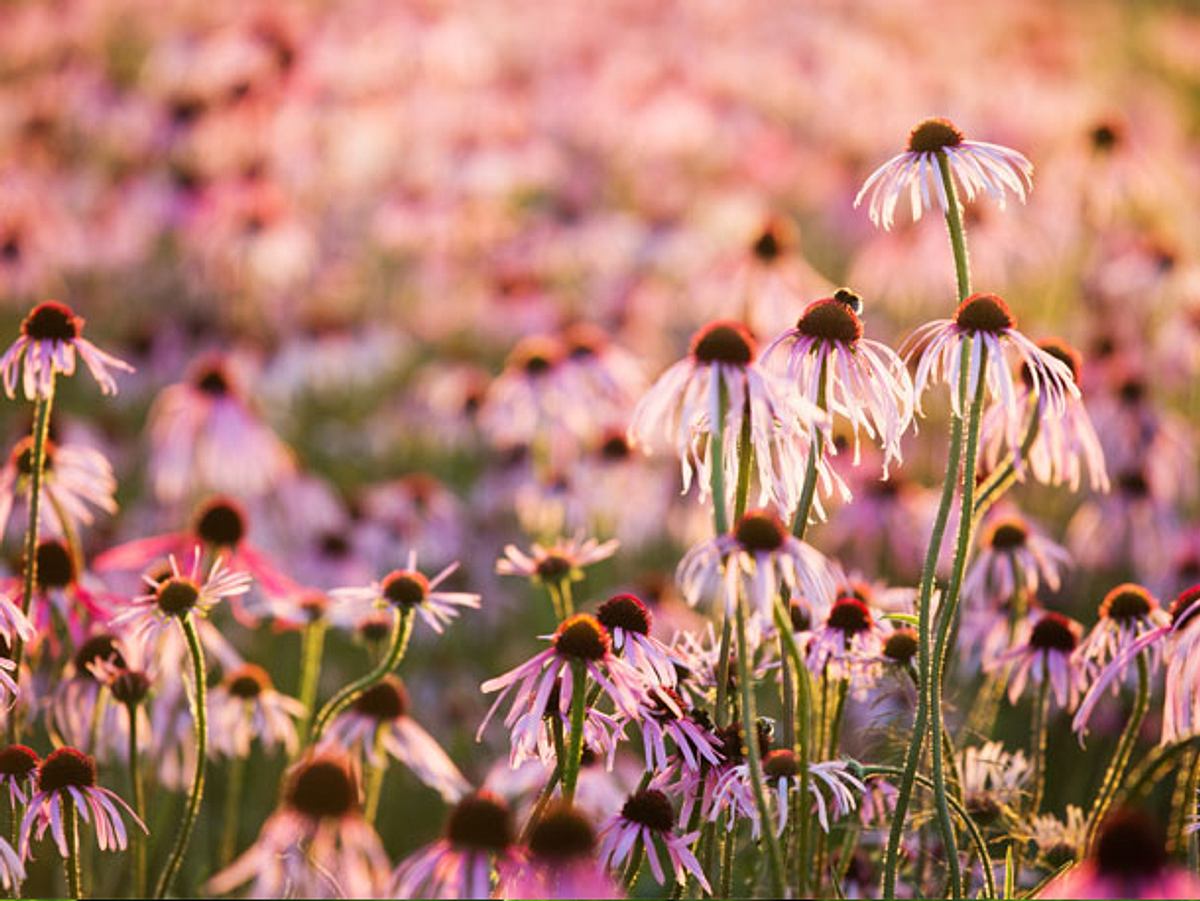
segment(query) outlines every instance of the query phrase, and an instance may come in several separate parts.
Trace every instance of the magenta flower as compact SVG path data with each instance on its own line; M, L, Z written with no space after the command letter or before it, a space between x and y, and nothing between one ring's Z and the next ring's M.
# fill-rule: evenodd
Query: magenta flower
M36 306L22 322L20 336L0 358L0 369L6 394L15 399L17 381L20 376L25 397L29 400L48 397L56 374L72 376L76 368L76 354L81 357L104 394L116 394L116 381L109 370L133 372L133 367L121 360L102 351L80 335L85 321L64 304L51 300Z

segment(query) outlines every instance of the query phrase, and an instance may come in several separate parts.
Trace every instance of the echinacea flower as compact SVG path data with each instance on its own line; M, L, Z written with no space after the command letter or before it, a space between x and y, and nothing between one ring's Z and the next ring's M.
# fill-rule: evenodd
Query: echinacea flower
M1060 586L1059 569L1070 563L1071 558L1066 549L1051 541L1022 517L1013 515L996 519L988 528L980 542L982 547L967 573L962 589L963 597L978 604L1004 602L1020 592L1035 593L1043 582L1052 592Z
M1022 751L1007 752L1000 742L992 741L982 745L963 748L958 754L963 804L976 822L985 827L994 824L1006 813L1011 811L1020 797L1023 785L1030 775L1030 765Z
M742 324L730 321L715 321L693 335L689 356L670 367L638 402L629 425L630 444L653 450L665 442L681 461L684 493L696 476L701 500L708 496L713 465L724 467L728 497L720 500L730 504L741 457L743 422L749 417L749 443L758 484L758 502L790 510L799 501L812 426L827 419L826 414L788 388L782 379L757 364L757 342ZM714 456L709 438L720 429L723 445Z
M153 640L174 621L193 611L202 618L221 600L242 595L250 590L252 579L248 574L227 571L220 556L215 559L205 580L201 581L200 551L194 551L191 567L185 576L173 554L169 559L171 574L160 581L143 577L151 592L133 598L125 609L116 613L110 621L114 627L128 628L133 639Z
M760 509L747 511L730 532L702 542L688 551L677 567L676 580L688 603L694 606L702 600L718 599L728 614L734 610L739 591L744 592L752 611L764 621L770 622L777 593L785 586L795 597L826 598L833 594L834 586L828 562L817 550L792 535L779 517L772 510Z
M637 597L628 593L613 595L597 609L596 618L609 632L614 650L625 657L631 663L649 680L653 680L664 686L674 686L678 678L677 666L680 662L677 654L659 640L650 635L653 618L649 608Z
M0 358L0 369L6 394L14 399L19 374L25 396L29 401L50 396L56 375L72 376L76 368L76 356L81 357L104 394L116 394L116 381L109 370L133 372L133 367L121 360L102 351L81 335L85 321L64 304L51 300L40 304L31 311L22 322L20 336Z
M1200 896L1200 880L1186 869L1173 863L1168 855L1162 828L1154 818L1139 810L1123 808L1111 812L1102 823L1091 854L1087 859L1055 879L1039 893L1039 897L1050 899L1070 899L1075 898L1108 899L1145 898L1180 899Z
M305 706L298 701L276 690L267 671L256 664L246 664L228 673L220 684L212 689L208 699L213 748L228 757L249 758L252 744L256 739L267 752L281 746L288 755L294 754L300 744L295 722L306 714Z
M1067 804L1065 821L1051 814L1041 814L1031 820L1029 827L1032 839L1038 850L1039 856L1049 868L1055 869L1079 859L1085 851L1088 834L1088 816L1079 806Z
M36 751L26 745L12 744L0 749L0 788L6 788L13 809L24 806L35 789L37 780L37 773L41 760Z
M111 466L101 453L91 448L71 445L60 445L47 437L44 448L44 464L41 489L49 503L40 507L41 527L60 535L81 523L86 525L93 522L92 507L110 514L117 512L114 496L117 485ZM15 504L20 499L27 503L30 490L33 455L33 440L27 435L13 449L0 472L0 535L5 531Z
M866 197L871 221L886 230L892 228L896 207L902 197L908 196L914 221L919 220L926 208L939 207L944 213L950 209L950 200L942 180L939 163L944 158L960 194L969 202L981 193L991 196L1002 209L1005 204L1006 192L1011 191L1023 201L1031 187L1032 164L1019 152L996 144L967 140L959 129L946 118L931 118L920 122L910 133L906 151L897 155L875 170L862 186L854 202L856 208Z
M614 539L601 542L593 538L585 539L580 535L569 539L561 538L548 546L534 542L528 554L511 543L504 548L504 556L497 560L495 569L498 574L524 577L536 582L546 584L556 584L563 581L577 582L584 578L583 569L613 556L620 544Z
M99 850L124 850L128 843L127 831L122 818L122 810L143 832L149 832L136 813L117 794L96 784L96 767L94 759L73 748L64 746L52 752L39 765L37 773L37 790L30 798L20 826L20 844L23 857L29 857L31 838L40 839L49 829L61 856L65 859L71 856L64 824L66 820L65 807L71 805L80 821L92 824Z
M368 586L357 588L338 588L330 592L330 598L339 605L335 610L339 618L347 618L357 622L373 610L395 607L414 610L438 634L459 615L461 609L479 609L480 595L471 593L446 591L438 589L458 568L457 562L448 565L430 579L417 569L417 551L409 550L405 568L395 570Z
M524 856L517 844L512 812L502 798L487 791L479 791L462 798L451 811L447 820L443 837L422 848L401 862L392 878L392 898L487 898L493 895L493 869L496 874L496 891L503 893L516 874Z
M694 771L701 769L703 760L714 765L721 763L720 741L712 732L708 724L701 719L703 715L693 711L683 697L666 686L654 685L649 688L640 708L639 725L642 734L645 764L648 772L662 771L669 766L666 738L670 738L683 765Z
M629 796L618 813L609 818L599 831L599 856L610 869L621 869L628 865L630 858L640 850L644 852L654 878L659 885L667 883L660 852L665 852L670 867L672 881L680 885L685 884L689 875L695 877L700 886L707 892L711 890L702 868L689 846L698 836L699 832L682 835L676 833L677 815L672 803L664 792L654 789L643 789Z
M1124 583L1115 587L1106 594L1099 607L1097 622L1080 644L1076 652L1081 663L1091 672L1102 669L1126 651L1135 642L1149 631L1169 625L1170 617L1145 587L1132 583ZM1157 669L1162 647L1155 644L1144 649L1151 667ZM1120 678L1112 683L1115 690Z
M832 680L846 680L858 696L872 685L877 677L885 642L890 635L873 613L869 602L873 594L845 586L838 593L823 623L814 627L807 649L806 664L813 675L825 675Z
M809 763L809 791L821 828L828 833L831 823L857 809L855 792L864 793L866 787L845 762L837 760ZM776 804L775 833L779 836L786 827L789 815L789 798L792 788L799 785L800 762L792 749L777 749L765 753L762 762L764 784ZM759 812L753 797L749 764L743 760L727 770L718 782L713 795L710 819L716 820L722 808L730 805L752 821L752 833L756 838L760 833ZM828 800L822 790L822 785L829 794Z
M1080 638L1081 628L1078 623L1060 614L1046 611L1031 626L1028 620L1022 622L1018 628L1018 640L1012 648L997 655L990 668L996 670L1006 663L1013 664L1009 673L1008 698L1015 704L1031 678L1037 685L1048 681L1053 695L1060 708L1069 709L1074 707L1086 687L1087 674L1073 655Z
M883 474L886 479L889 461L900 459L900 439L911 424L914 406L913 385L903 360L886 344L863 337L860 297L843 288L830 297L811 302L793 327L778 337L762 352L765 365L776 351L785 352L786 375L803 398L849 423L854 437L856 466L859 462L859 435L861 430L883 450Z
M213 876L206 884L206 891L221 895L251 881L250 896L261 898L305 897L319 898L380 897L387 887L390 866L379 837L360 812L358 782L348 758L337 753L321 752L304 757L288 774L282 805L266 820L255 843L225 869Z
M1002 432L1004 445L1019 456L1025 428L1025 406L1017 389L1006 351L1011 348L1017 360L1025 366L1031 384L1039 398L1036 412L1042 422L1064 415L1069 401L1080 396L1070 368L1056 357L1040 348L1016 328L1016 320L1006 302L995 294L976 293L961 301L953 319L935 320L917 328L905 343L908 358L919 355L914 381L917 413L922 413L920 400L929 386L939 383L949 384L951 406L956 416L964 417L982 379L986 393L1000 408L998 429ZM970 351L970 363L964 397L959 392L960 374L968 347Z
M125 662L117 636L107 632L96 632L79 646L54 689L48 705L48 722L67 744L92 754L104 762L110 750L124 751L128 734L124 711L101 697L108 685L97 678L95 667L102 662L123 669ZM97 743L92 745L93 737Z
M53 649L59 645L55 622L65 623L71 638L76 644L83 641L89 623L106 621L114 597L95 588L95 582L86 574L79 571L75 555L63 539L49 538L40 541L35 548L36 570L34 594L30 601L29 618L35 630L34 645L45 638ZM14 602L20 601L23 593L23 579L13 578L4 588Z
M558 711L565 717L570 711L574 692L587 690L585 684L576 685L573 673L579 668L598 684L620 713L632 719L638 716L638 702L645 678L630 664L613 654L610 637L606 629L590 614L578 614L563 621L553 635L542 637L552 640L552 646L507 673L484 682L481 688L484 693L499 692L478 730L476 738L480 739L489 721L506 697L512 694L512 702L504 724L511 728L527 713L542 717L553 691L558 693ZM540 729L540 723L529 723L526 715L527 728ZM518 742L518 731L514 729L513 742Z
M564 803L557 803L548 807L531 830L527 846L528 855L516 878L509 884L507 896L514 899L610 899L618 897L617 887L596 858L597 835L590 821L576 808Z
M365 690L350 706L333 721L326 734L327 739L358 755L363 755L374 768L384 768L387 764L384 754L394 757L410 769L424 783L434 789L448 802L459 801L469 790L470 786L450 758L432 737L410 716L411 700L403 682L393 674Z

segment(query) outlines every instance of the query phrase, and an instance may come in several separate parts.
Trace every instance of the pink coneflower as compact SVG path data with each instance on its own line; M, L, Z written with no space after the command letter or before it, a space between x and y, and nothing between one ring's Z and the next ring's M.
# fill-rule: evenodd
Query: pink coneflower
M85 321L64 304L51 300L36 306L22 322L20 336L0 358L0 365L6 394L14 399L19 373L25 397L29 400L49 397L56 374L73 375L76 367L76 353L81 357L104 394L116 394L116 381L109 370L133 372L133 367L121 360L102 351L80 335Z
M997 518L989 527L980 541L981 547L967 574L962 590L964 598L979 604L1004 602L1019 592L1033 594L1043 582L1053 592L1060 586L1059 568L1070 564L1071 558L1066 549L1051 541L1019 515Z
M559 539L549 546L534 542L528 554L512 544L505 546L504 556L497 560L495 568L498 574L524 577L538 583L553 584L566 580L577 582L584 578L583 568L613 557L620 543L614 539L601 542L593 538L584 539L580 535L569 539Z
M886 230L892 227L896 207L903 196L908 195L914 221L919 220L925 209L937 206L944 212L948 210L950 202L940 174L939 158L944 156L959 192L969 202L982 193L989 195L1003 208L1007 191L1011 191L1023 201L1031 187L1032 164L1019 152L996 144L966 140L960 130L946 118L931 118L919 123L909 134L907 150L876 169L863 185L855 199L855 207L868 197L870 221Z
M733 611L739 591L744 592L752 610L761 618L770 622L777 592L785 586L796 597L823 598L833 595L834 587L828 562L818 551L793 536L774 512L764 509L748 511L730 533L705 541L689 550L677 567L676 579L686 600L694 606L702 600L720 600L727 612Z
M1200 618L1200 584L1179 594L1169 609L1169 620L1146 631L1129 643L1105 666L1096 673L1084 699L1075 715L1072 728L1082 733L1096 704L1107 689L1124 674L1131 663L1144 651L1161 647L1161 658L1167 661L1163 715L1162 742L1166 744L1194 734L1200 726L1200 632L1196 625Z
M404 569L394 570L371 585L359 588L341 588L330 591L330 598L338 605L335 609L336 615L357 622L374 610L396 607L415 610L435 633L442 634L444 626L456 619L462 609L479 609L481 596L472 593L447 591L438 589L459 567L457 562L448 565L431 579L417 569L417 552L410 549Z
M503 799L487 791L479 791L461 799L448 816L443 837L417 851L398 866L393 877L391 896L399 898L486 898L493 896L492 871L497 875L496 891L503 894L511 880L515 878L525 855L515 844L516 836L512 813Z
M276 690L268 673L261 667L254 664L245 664L226 675L221 684L215 687L209 696L210 726L214 750L229 757L246 758L250 755L252 742L257 739L266 751L281 746L289 756L294 754L300 744L295 722L306 714L304 704Z
M87 751L103 760L110 750L123 751L127 727L124 711L114 705L104 703L101 698L102 691L107 685L96 676L96 666L104 664L123 669L125 662L119 640L112 633L100 632L91 636L79 646L54 689L48 705L48 718L54 729L68 745ZM97 739L96 747L92 746L92 737Z
M1081 663L1091 672L1099 671L1128 650L1131 645L1148 632L1170 624L1170 615L1160 607L1159 603L1144 586L1125 582L1111 589L1100 603L1098 621L1075 651ZM1152 645L1145 650L1151 667L1156 669L1161 653L1160 645Z
M574 807L560 803L552 806L544 812L531 832L528 844L528 859L518 875L509 886L507 896L516 899L556 898L561 899L610 899L619 897L616 885L595 858L597 838L595 831L588 819Z
M1050 868L1055 869L1079 859L1086 849L1088 836L1088 815L1077 805L1067 805L1065 822L1052 814L1044 814L1034 817L1029 825L1032 840L1037 847L1039 855Z
M614 344L600 327L587 323L579 323L565 330L562 337L565 352L560 375L568 397L575 398L575 403L586 405L592 418L599 423L618 421L625 417L645 388L645 379L638 361L634 356Z
M59 535L78 524L92 524L93 518L92 507L110 514L117 512L114 496L117 485L111 466L102 454L90 448L59 444L47 438L45 445L42 490L49 503L40 507L41 525ZM0 472L0 536L5 531L17 499L27 504L30 490L33 440L28 435L15 446Z
M666 876L660 856L660 849L666 854L675 884L685 884L689 875L694 876L705 891L711 891L701 866L688 846L699 836L699 831L685 835L676 834L676 813L668 796L657 789L645 789L628 796L619 813L611 817L601 828L599 834L599 857L611 869L624 869L638 847L644 852L656 882L661 885L665 884Z
M250 590L252 579L248 574L227 571L221 557L215 559L205 581L200 581L201 566L199 549L194 552L189 571L185 576L173 554L170 558L171 575L158 581L149 577L143 577L151 592L134 598L125 609L115 614L110 621L114 627L127 628L134 639L152 641L157 640L161 632L175 620L193 611L203 618L220 600L241 595Z
M94 759L71 747L60 747L42 760L37 773L37 790L29 799L27 809L20 826L20 844L23 857L29 858L31 838L40 839L49 828L61 856L65 859L72 855L64 827L65 805L72 805L79 820L93 825L99 850L124 850L128 843L127 832L122 817L122 809L143 832L149 831L128 804L112 791L96 784L96 768Z
M1031 677L1036 684L1048 681L1058 706L1065 709L1073 708L1086 687L1087 674L1074 657L1074 652L1079 643L1081 628L1075 621L1056 613L1046 611L1032 626L1027 619L1019 625L1017 642L1012 648L997 655L991 667L994 671L1006 662L1014 664L1009 675L1008 698L1015 704Z
M210 499L198 507L190 527L186 531L172 532L128 542L109 549L98 555L94 562L97 571L143 571L172 555L185 560L206 550L222 555L231 570L242 571L252 576L258 589L271 598L290 598L304 593L301 587L286 575L248 538L250 524L245 508L230 498L218 496ZM235 603L232 610L243 624L252 627L257 624L255 617L242 603Z
M521 715L530 711L544 712L552 692L557 690L559 712L565 717L569 712L574 691L585 691L586 685L574 685L573 670L578 663L611 700L620 713L634 720L638 714L638 703L644 684L644 678L633 666L612 653L611 640L607 630L590 614L578 614L563 621L553 635L543 637L552 640L552 646L505 674L484 682L481 687L483 693L500 692L477 731L477 741L497 709L511 692L514 697L504 725L512 727Z
M814 301L808 305L794 327L778 337L762 352L765 365L776 350L786 350L786 374L806 400L831 412L837 418L845 419L852 429L855 449L854 462L858 465L860 430L879 444L883 452L883 471L886 478L889 461L900 459L900 439L911 423L914 406L913 388L906 365L893 350L880 342L864 338L861 318L862 301L856 294L841 288L831 297Z
M812 426L826 419L826 415L756 363L757 343L751 334L738 322L716 321L694 334L689 356L670 367L638 403L629 426L630 443L652 450L664 443L680 458L685 493L696 475L701 499L709 494L712 465L724 466L729 496L722 501L730 504L738 470L743 420L750 416L750 438L758 484L758 502L790 510L799 499ZM723 445L716 461L708 440L718 427L722 429Z
M825 761L809 764L809 791L822 829L828 832L831 823L854 811L858 807L854 792L863 793L867 787L854 775L844 761ZM716 821L723 809L729 807L731 824L734 813L751 820L754 837L760 834L759 812L754 800L748 762L742 760L724 772L714 789L710 819ZM776 821L773 825L777 835L782 834L789 817L789 795L793 785L799 785L800 762L792 749L779 749L765 753L762 763L764 783L776 803ZM828 800L821 789L822 785L829 794Z
M1200 893L1200 881L1189 871L1172 863L1166 851L1165 840L1159 823L1143 812L1127 808L1110 813L1101 826L1092 854L1087 860L1055 879L1039 893L1039 897L1053 899L1087 898L1092 899L1176 899L1197 897Z
M290 451L251 409L226 363L219 357L209 357L194 366L187 380L163 389L147 416L151 447L150 476L157 498L166 503L178 502L198 491L213 491L243 497L263 495L296 467Z
M1016 328L1016 321L1007 304L998 295L982 293L969 296L961 302L953 319L938 319L919 327L905 342L908 358L919 354L914 382L918 413L921 413L921 399L927 387L942 382L949 384L951 405L955 414L963 418L982 378L988 395L1000 406L1003 438L1008 449L1019 455L1025 429L1025 406L1020 400L1006 352L1010 347L1029 374L1029 379L1039 398L1037 414L1044 421L1064 416L1069 399L1080 397L1069 367L1053 355L1042 350ZM970 368L965 397L959 397L959 375L966 347L971 347ZM986 369L980 366L985 347L987 352Z
M220 895L253 880L249 894L260 898L303 897L325 898L346 897L380 897L387 887L390 865L380 839L361 814L357 779L346 756L338 754L318 753L302 760L289 773L282 805L267 820L254 844L227 868L213 876L206 885L206 891Z
M41 761L37 753L26 745L13 744L0 749L0 787L6 788L12 806L15 810L18 805L24 806L35 789L38 769Z
M823 623L814 628L807 649L806 664L811 672L818 675L826 673L830 679L847 679L857 695L873 685L878 674L880 661L889 632L881 626L870 606L873 594L866 586L846 586L840 589Z
M988 742L980 746L969 746L958 753L963 803L974 820L982 826L993 825L1003 816L1012 812L1030 773L1030 765L1022 751L1007 752L1000 742Z
M665 739L670 738L683 765L697 772L704 761L717 766L721 761L721 743L704 721L696 715L682 696L668 688L656 685L649 688L640 709L639 724L642 735L644 755L647 771L653 772L665 770L670 762Z
M75 555L62 539L46 539L39 542L36 548L36 581L34 594L31 599L29 617L36 631L35 643L46 637L52 647L57 647L56 618L66 624L73 641L78 643L83 641L88 622L103 622L109 617L115 598L110 594L92 589L95 583L77 570ZM8 590L14 601L20 599L23 586L19 580L13 580Z
M614 651L623 656L649 679L665 686L674 686L678 679L679 657L669 647L650 635L653 618L649 608L637 597L628 593L614 595L597 608L596 619L609 631Z
M1029 411L1026 418L1037 417L1037 432L1026 454L1017 454L1015 461L1019 478L1029 471L1037 481L1051 485L1065 485L1072 491L1078 491L1085 466L1093 491L1108 491L1109 483L1104 452L1091 420L1080 396L1069 396L1059 415L1043 416L1044 395L1039 391L1034 397L1028 365L1021 367L1026 390L1023 404ZM984 418L980 435L985 460L992 469L998 465L1002 452L1011 450L1007 442L1006 417L1002 407L993 407ZM1079 384L1082 365L1078 352L1060 339L1038 341L1038 348L1059 360L1070 369L1075 384Z
M409 695L402 681L397 676L389 676L366 690L341 714L332 722L326 737L357 755L363 755L374 768L386 768L385 755L390 755L412 770L422 782L434 789L448 802L456 802L470 790L469 784L442 748L410 715L411 705Z

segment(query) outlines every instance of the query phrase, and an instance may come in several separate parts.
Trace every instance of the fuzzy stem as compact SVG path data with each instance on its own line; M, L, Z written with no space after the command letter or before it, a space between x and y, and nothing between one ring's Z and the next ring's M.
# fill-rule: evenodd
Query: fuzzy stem
M129 777L134 809L140 821L145 822L145 806L144 787L141 779L138 740L138 705L130 702L126 706L129 734L128 755ZM131 837L133 845L135 896L140 897L146 896L147 866L147 837L134 831Z
M761 751L759 745L753 683L750 668L750 650L747 636L745 604L740 592L736 600L736 620L738 680L741 697L741 722L747 761L752 787L765 841L772 888L775 898L788 898L780 849L773 827L763 782Z
M412 630L413 608L407 606L402 609L393 608L394 621L388 651L371 671L344 687L327 702L316 716L310 737L310 743L314 744L319 740L328 724L335 716L352 703L365 691L383 679L395 669L404 657Z
M373 738L374 749L377 758L382 757L383 761L382 765L370 765L367 779L366 794L366 802L364 806L364 816L367 822L373 826L376 820L381 799L384 780L386 774L388 762L384 753L383 742L385 730L383 725L378 725Z
M643 840L639 837L635 844L622 877L622 882L626 896L631 896L639 874L644 853Z
M734 862L736 853L738 825L735 821L734 827L725 834L721 865L720 887L718 898L733 898L732 885L735 866Z
M234 859L237 846L239 815L243 802L242 794L248 760L235 755L230 761L227 777L222 833L219 848L219 862L222 869Z
M1148 709L1149 695L1149 669L1144 652L1137 657L1138 682L1134 705L1120 738L1102 782L1088 820L1086 848L1091 849L1095 842L1100 826L1109 810L1118 788L1126 774L1141 727Z
M808 888L807 882L811 869L808 858L810 833L810 818L808 810L809 784L810 777L809 764L812 735L811 709L812 703L810 677L792 631L789 611L784 606L782 599L777 599L775 609L775 622L783 644L795 670L798 699L797 716L799 727L796 735L795 748L800 772L798 794L801 812L796 859L797 897L808 897Z
M1049 674L1045 673L1038 687L1032 712L1030 756L1031 760L1031 783L1032 789L1028 805L1028 815L1030 820L1038 814L1044 794L1048 735L1049 689L1050 685Z
M79 854L79 842L77 814L74 802L69 799L64 799L63 807L64 821L64 830L68 847L68 856L63 860L68 884L69 897L78 899L83 898L82 881Z
M563 786L563 796L567 803L573 802L576 787L582 760L584 723L586 712L586 685L587 673L585 664L581 661L571 661L573 687L570 714L570 727L569 742L562 780Z
M884 858L884 872L882 884L882 898L894 899L899 859L900 843L924 745L929 717L930 689L932 682L932 629L931 602L936 580L936 567L955 492L955 485L961 457L964 424L961 417L953 415L945 479L921 576L918 600L918 670L921 683L910 741L907 749ZM963 349L962 380L969 369L970 344Z
M968 255L966 241L956 189L952 178L948 159L944 151L938 150L937 155L938 165L948 203L945 216L954 258L958 292L960 301L970 295L971 289Z
M304 705L305 711L300 734L306 738L309 734L315 712L316 699L319 686L327 627L326 621L322 618L313 620L304 626L301 635L300 678L298 688L298 700Z
M191 659L193 688L189 696L191 701L196 749L196 759L192 783L182 821L169 857L156 885L155 897L160 899L165 897L182 864L199 812L203 798L207 761L208 724L207 719L207 677L204 654L192 613L188 612L178 620L186 641Z
M574 610L573 595L570 577L562 578L559 584L559 594L563 612L563 618L565 619L574 615Z
M555 751L555 766L538 796L532 808L521 834L521 844L527 844L533 829L540 819L553 794L555 788L561 780L563 769L563 760L565 756L562 724L559 717L555 716L550 719Z
M817 484L818 467L824 453L824 438L820 429L814 429L806 465L805 479L802 488L801 498L792 519L792 532L796 538L803 540L807 530ZM827 356L822 359L818 377L818 394L816 402L817 407L824 411L827 404L826 384L827 380Z
M36 553L39 535L40 511L45 465L45 452L55 391L55 381L52 373L46 396L35 400L30 482L29 515L24 545L24 573L21 603L22 612L28 614L36 585L37 565ZM19 681L24 647L24 641L16 635L13 646L12 659L15 665L13 672L14 679ZM18 743L20 736L20 722L15 709L10 712L8 723L8 739L10 744Z

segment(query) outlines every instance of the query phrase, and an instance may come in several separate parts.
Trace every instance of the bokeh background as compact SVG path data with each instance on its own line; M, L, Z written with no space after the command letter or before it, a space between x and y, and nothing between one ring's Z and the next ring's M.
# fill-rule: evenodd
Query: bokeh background
M54 434L104 450L118 471L122 509L86 533L88 551L183 526L197 503L215 490L238 494L252 516L254 540L292 576L318 589L369 582L416 547L430 566L461 560L454 584L482 593L485 603L438 640L420 630L404 669L416 716L478 785L508 756L503 729L473 738L486 705L478 683L530 656L553 621L540 592L492 571L503 546L580 530L623 542L617 558L591 570L576 599L591 602L622 586L650 600L664 630L693 623L671 586L674 561L708 526L693 496L679 497L676 464L623 453L619 410L548 469L533 458L495 387L521 338L575 341L586 322L650 380L681 355L692 330L712 317L744 314L764 339L793 322L805 302L848 284L864 298L868 334L896 345L914 326L953 309L953 261L938 217L881 233L851 204L862 181L926 115L949 116L971 137L1018 148L1036 165L1027 206L971 205L967 217L976 287L1006 296L1029 335L1061 334L1085 351L1084 392L1109 453L1114 489L1106 498L1021 487L1016 500L1082 563L1046 603L1090 624L1105 589L1133 577L1167 597L1200 573L1200 532L1193 526L1200 335L1200 21L1193 4L1156 2L763 2L575 0L504 2L7 1L0 5L0 329L12 336L30 304L58 296L88 320L87 335L138 367L111 402L80 378L62 386ZM237 478L252 463L230 455L171 492L156 483L148 416L163 387L194 378L200 361L220 361L234 391L289 450L262 480ZM896 584L914 584L912 560L880 539L878 504L904 504L917 519L942 475L943 432L936 403L890 487L847 470L860 497L810 534L820 549ZM438 833L443 803L399 766L390 770L378 825L395 860ZM1047 810L1094 791L1120 712L1081 752L1062 721L1053 724ZM281 688L294 690L298 640L291 630L245 629L223 613L216 620L247 658L267 665ZM256 754L241 817L244 847L274 802L282 760ZM209 874L224 799L220 760L181 889ZM363 670L370 652L359 635L332 633L322 695ZM894 755L865 708L848 753ZM12 445L29 429L27 407L0 405L0 428ZM151 828L172 829L181 800L161 790L152 799ZM95 891L115 885L122 873L95 862ZM21 530L10 522L3 550L15 562ZM1026 710L1000 721L1019 744Z

